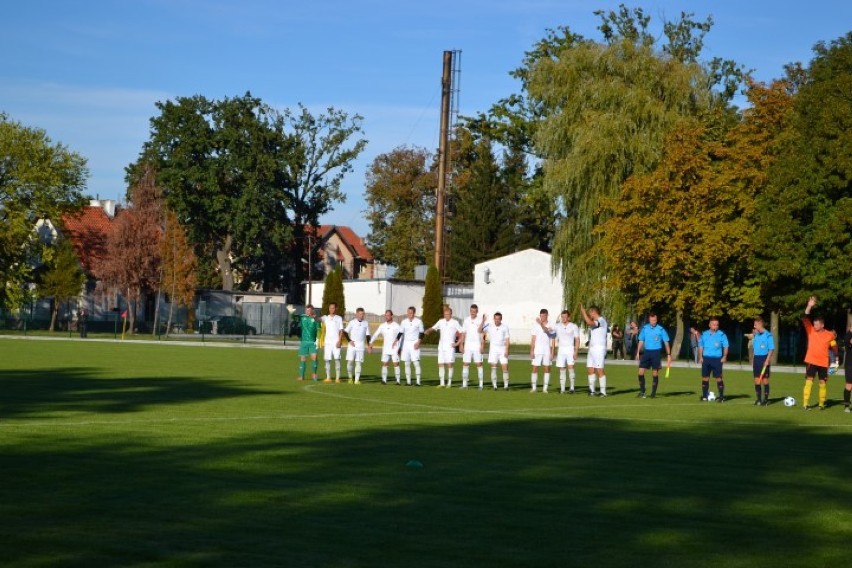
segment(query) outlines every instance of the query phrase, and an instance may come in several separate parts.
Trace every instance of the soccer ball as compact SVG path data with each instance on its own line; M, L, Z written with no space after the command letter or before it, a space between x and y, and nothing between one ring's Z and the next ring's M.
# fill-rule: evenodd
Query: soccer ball
M713 401L716 399L716 395L712 392L709 392L707 397L708 401Z
M796 400L795 398L791 396L786 396L788 397L785 397L783 402L785 406L790 407L794 407L796 404Z

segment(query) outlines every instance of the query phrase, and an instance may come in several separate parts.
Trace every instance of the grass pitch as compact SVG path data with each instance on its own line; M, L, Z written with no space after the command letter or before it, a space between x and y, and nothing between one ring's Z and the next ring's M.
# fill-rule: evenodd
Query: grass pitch
M608 399L528 393L529 367L525 362L512 362L512 391L438 390L434 358L424 359L424 388L378 385L378 355L368 356L363 386L296 382L296 352L280 350L8 339L0 343L0 557L9 566L173 565L178 566L739 566L841 566L848 562L852 531L852 459L848 458L852 419L838 403L824 412L785 408L779 400L788 394L801 398L801 375L774 375L773 406L754 408L749 373L728 372L726 404L700 403L698 371L674 368L655 399L638 400L634 366L611 366ZM830 399L840 399L842 377L829 384ZM454 387L460 383L461 365L457 363Z

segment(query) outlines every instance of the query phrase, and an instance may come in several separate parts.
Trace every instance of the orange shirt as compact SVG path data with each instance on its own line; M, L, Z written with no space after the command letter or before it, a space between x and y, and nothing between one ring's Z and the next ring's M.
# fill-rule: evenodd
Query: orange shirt
M824 328L818 331L814 329L814 327L809 317L804 317L802 321L808 338L807 350L804 361L809 364L824 367L829 367L829 351L831 348L831 342L836 340L836 334L832 331L828 330Z

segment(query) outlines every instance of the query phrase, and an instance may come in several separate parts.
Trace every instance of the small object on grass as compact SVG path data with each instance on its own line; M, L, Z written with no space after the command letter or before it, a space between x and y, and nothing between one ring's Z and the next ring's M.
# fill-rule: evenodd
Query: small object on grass
M406 464L406 467L419 469L423 467L423 463L418 460L412 459L413 460L409 460Z

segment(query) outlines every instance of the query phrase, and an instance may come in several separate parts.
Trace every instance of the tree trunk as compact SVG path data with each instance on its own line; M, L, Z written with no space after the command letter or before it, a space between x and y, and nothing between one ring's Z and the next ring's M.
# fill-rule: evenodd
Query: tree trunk
M773 337L774 343L776 348L773 352L770 365L774 365L777 364L780 347L780 320L778 311L772 311L770 314L770 331Z
M234 281L230 257L230 254L233 242L232 235L227 235L222 247L216 251L216 256L222 280L222 291L233 291Z
M127 311L128 315L127 319L128 329L127 331L132 335L135 331L135 326L136 312L137 300L133 293L131 289L127 289Z
M153 321L152 332L152 336L157 336L157 330L159 319L159 313L160 299L161 295L159 291L157 291L156 294L155 308Z
M51 332L55 331L55 325L58 317L59 307L59 303L54 297L51 313L51 321L49 329L50 333Z
M683 311L679 309L676 313L676 330L672 345L672 359L676 361L680 352L685 330L683 315Z

